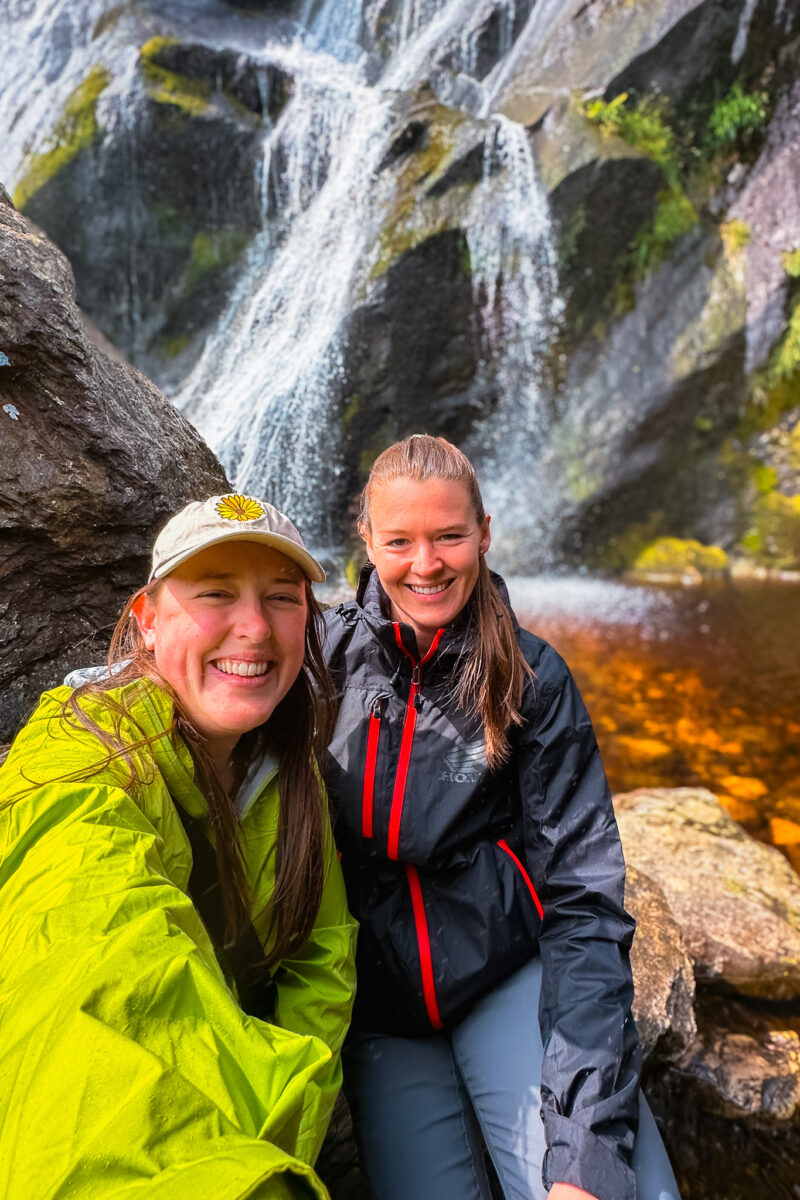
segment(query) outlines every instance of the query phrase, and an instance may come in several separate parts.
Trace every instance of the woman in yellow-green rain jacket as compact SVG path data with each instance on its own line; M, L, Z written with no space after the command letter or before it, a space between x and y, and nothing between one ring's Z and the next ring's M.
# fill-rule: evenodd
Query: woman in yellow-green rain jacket
M309 580L325 577L286 517L255 499L232 495L189 506L169 523L156 542L152 579L131 601L122 620L119 656L133 659L114 679L48 692L14 743L0 777L0 1194L7 1200L86 1198L169 1200L287 1200L328 1195L312 1169L340 1083L339 1053L353 1002L355 924L349 916L314 757L328 729L320 698L326 689ZM205 847L212 877L200 874Z

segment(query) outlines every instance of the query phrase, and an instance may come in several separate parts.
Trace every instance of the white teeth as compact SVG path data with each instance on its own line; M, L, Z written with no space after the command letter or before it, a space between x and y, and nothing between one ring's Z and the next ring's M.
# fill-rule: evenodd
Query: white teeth
M449 581L443 584L427 587L413 585L409 585L412 591L417 594L428 595L436 594L444 591L449 585Z
M215 660L213 664L216 668L224 673L248 677L259 676L268 673L272 666L272 662L248 662L232 659Z

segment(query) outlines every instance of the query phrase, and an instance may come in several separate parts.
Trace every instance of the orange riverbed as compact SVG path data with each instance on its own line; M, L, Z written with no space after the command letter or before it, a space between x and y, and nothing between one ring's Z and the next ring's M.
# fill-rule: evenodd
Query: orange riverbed
M522 624L549 640L569 663L592 716L613 792L648 786L707 786L717 794L732 816L759 838L779 845L800 872L800 589L793 585L762 582L742 584L725 583L689 588L652 588L580 579L511 579L509 583L511 598Z

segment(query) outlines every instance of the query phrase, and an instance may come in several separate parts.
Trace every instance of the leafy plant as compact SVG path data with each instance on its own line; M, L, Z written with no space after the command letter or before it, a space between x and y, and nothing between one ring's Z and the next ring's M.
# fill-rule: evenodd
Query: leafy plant
M636 106L628 106L629 95L623 92L608 103L598 99L585 105L584 112L588 119L607 135L616 134L641 153L660 165L671 184L677 185L678 173L677 151L674 133L666 118L668 103L664 97L645 96Z
M712 155L738 147L746 148L763 129L767 119L767 95L762 92L746 93L737 80L724 98L717 102L710 116L705 136L705 150Z

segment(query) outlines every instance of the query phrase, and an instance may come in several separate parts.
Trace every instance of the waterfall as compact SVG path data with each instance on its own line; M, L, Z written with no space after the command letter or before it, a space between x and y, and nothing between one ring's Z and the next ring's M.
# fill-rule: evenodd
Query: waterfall
M227 305L189 373L174 389L173 398L216 452L237 487L264 495L289 510L317 549L332 548L342 523L331 519L342 507L342 399L347 395L345 330L348 316L367 294L395 197L391 172L382 170L388 150L403 127L404 98L431 84L441 104L467 113L474 142L483 140L484 171L460 209L459 224L467 236L483 374L497 400L491 415L479 421L469 447L485 468L488 501L508 516L512 530L530 529L530 488L523 494L513 480L529 480L531 456L539 453L541 438L537 367L557 307L554 258L547 206L523 128L494 113L492 84L515 49L514 30L532 0L398 0L388 23L385 0L305 0L298 19L259 40L256 21L232 23L232 10L218 0L168 0L133 10L109 8L107 0L11 0L0 53L0 127L9 134L4 144L3 183L18 183L27 155L44 147L69 98L94 66L108 67L109 82L97 101L97 121L124 142L132 197L119 197L130 223L128 277L119 281L136 353L154 333L137 291L135 177L141 154L133 105L140 38L166 30L185 40L235 47L260 66L265 101L269 70L277 67L293 79L292 96L273 124L265 119L262 146L254 166L263 224L251 242ZM484 80L477 78L488 26L495 30L498 65ZM553 12L553 0L535 0L526 29Z
M448 54L450 76L469 72L477 32L495 8L502 14L504 44L509 46L514 4L464 0L404 0L393 26L396 44L377 79L371 82L356 40L360 24L351 3L338 26L332 14L341 7L330 0L312 17L309 29L290 46L267 46L264 57L294 76L294 95L275 127L265 134L264 164L279 156L283 166L280 240L268 230L252 244L247 265L218 330L208 339L202 356L174 398L207 439L240 488L267 496L290 511L317 547L330 546L334 536L330 514L341 501L336 485L343 466L338 402L344 381L342 329L355 297L368 281L389 200L377 170L397 129L396 97L428 79L440 60ZM525 459L539 443L536 359L547 339L555 303L555 263L545 198L523 128L486 112L485 175L472 194L467 231L477 309L481 312L487 365L492 364L501 395L498 410L481 425L472 445L497 479L509 479L508 443L523 460L511 474L528 475ZM529 528L530 490L523 506L510 486L490 483L486 491L498 507L509 510L514 528Z

